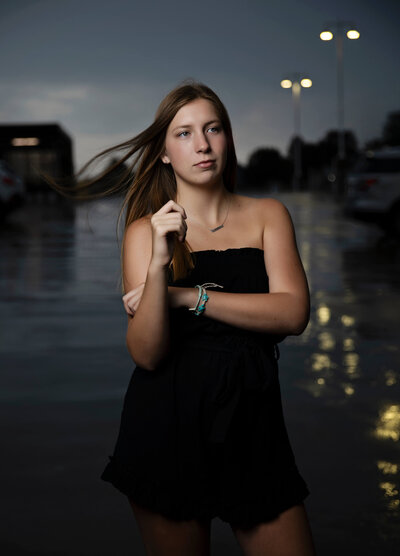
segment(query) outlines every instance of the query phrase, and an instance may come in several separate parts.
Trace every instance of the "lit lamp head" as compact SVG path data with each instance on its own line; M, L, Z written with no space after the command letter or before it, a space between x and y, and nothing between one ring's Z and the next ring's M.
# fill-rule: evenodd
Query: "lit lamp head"
M329 30L325 30L320 33L320 39L324 41L328 41L333 39L333 33Z
M285 79L280 82L282 88L291 88L292 86L292 81L288 79Z
M312 86L312 82L311 79L307 78L303 78L300 83L302 87L306 88L310 88Z
M348 30L346 34L348 38L354 40L359 38L360 37L360 33L356 30L354 29Z

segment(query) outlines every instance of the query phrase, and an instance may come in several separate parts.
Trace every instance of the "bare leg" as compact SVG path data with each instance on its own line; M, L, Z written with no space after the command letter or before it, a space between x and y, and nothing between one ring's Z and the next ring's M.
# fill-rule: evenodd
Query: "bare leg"
M136 504L132 500L128 498L136 519L146 551L146 556L210 556L210 536L211 520L201 521L196 520L180 521L170 520L159 514L155 513Z
M269 522L262 523L249 530L243 530L239 528L231 526L233 531L240 546L243 549L245 556L315 556L316 554L310 527L305 509L303 503L292 507L279 515L277 518Z

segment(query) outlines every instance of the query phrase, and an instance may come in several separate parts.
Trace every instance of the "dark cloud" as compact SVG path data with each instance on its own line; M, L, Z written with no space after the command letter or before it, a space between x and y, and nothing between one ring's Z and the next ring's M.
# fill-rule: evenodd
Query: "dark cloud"
M0 61L2 69L0 92L0 116L3 121L58 120L77 138L78 158L81 162L94 147L109 139L130 136L149 124L163 95L185 77L194 77L207 83L220 94L231 115L235 131L239 158L244 162L251 150L260 145L274 145L285 151L292 134L293 125L290 92L281 89L279 83L289 72L302 71L313 79L313 88L302 91L302 132L306 140L316 140L336 124L335 73L335 47L318 40L324 23L337 17L355 21L361 33L360 41L345 41L346 125L353 127L361 142L379 133L387 112L399 108L400 76L398 69L400 3L386 0L380 2L311 0L250 1L226 0L193 4L179 0L138 3L124 0L69 2L35 1L2 2L0 10Z

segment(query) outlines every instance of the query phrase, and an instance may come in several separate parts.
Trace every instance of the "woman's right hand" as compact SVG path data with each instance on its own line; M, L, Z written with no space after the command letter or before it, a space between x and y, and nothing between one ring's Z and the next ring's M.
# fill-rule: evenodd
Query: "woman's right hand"
M152 258L151 262L162 267L168 267L171 261L173 256L176 238L182 242L186 239L187 225L185 221L187 217L183 207L171 199L156 212L151 216L152 238Z

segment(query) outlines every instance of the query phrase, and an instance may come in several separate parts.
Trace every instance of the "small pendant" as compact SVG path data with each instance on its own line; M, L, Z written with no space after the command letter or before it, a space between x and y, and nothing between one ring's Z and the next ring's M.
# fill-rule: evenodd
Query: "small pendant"
M214 232L222 228L223 228L223 224L213 229L210 229L211 232Z

